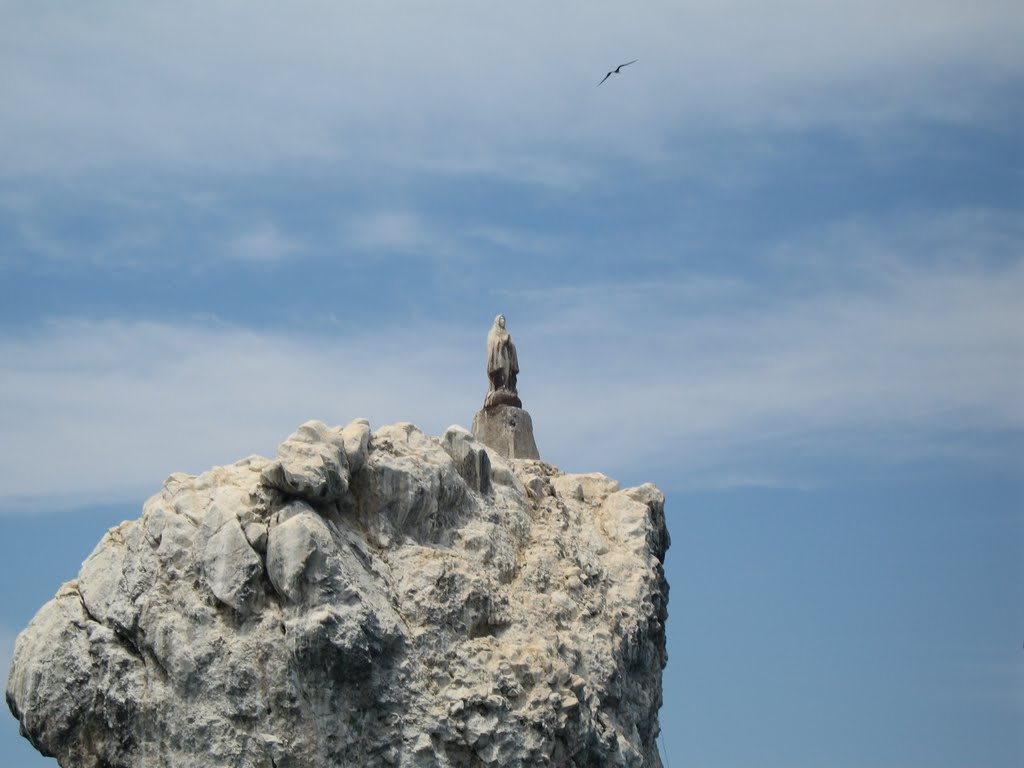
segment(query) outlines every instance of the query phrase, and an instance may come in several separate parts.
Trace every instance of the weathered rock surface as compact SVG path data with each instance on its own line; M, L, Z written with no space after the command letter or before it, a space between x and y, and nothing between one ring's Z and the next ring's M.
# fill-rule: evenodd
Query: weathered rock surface
M340 429L310 421L282 445L275 460L254 457L192 477L176 473L144 507L142 517L110 530L83 565L78 579L65 584L17 639L6 698L27 739L66 768L205 766L272 768L339 766L661 766L655 743L665 649L667 589L661 564L668 545L661 494L652 484L624 490L604 475L567 475L540 461L506 460L457 426L435 440L408 423L383 427L372 434L365 421Z

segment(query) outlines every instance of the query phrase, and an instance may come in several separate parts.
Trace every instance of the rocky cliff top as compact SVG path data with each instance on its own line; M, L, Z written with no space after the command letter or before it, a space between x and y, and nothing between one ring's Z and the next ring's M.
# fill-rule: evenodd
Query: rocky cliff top
M109 530L73 580L42 608L17 641L7 692L7 702L34 746L66 767L237 766L245 768L307 768L319 766L661 766L656 745L668 590L662 566L668 543L661 493L652 485L623 489L602 474L568 475L539 460L505 460L456 426L434 439L408 423L372 429L362 420L340 429L309 421L283 443L274 460L254 456L198 475L173 474L136 519Z

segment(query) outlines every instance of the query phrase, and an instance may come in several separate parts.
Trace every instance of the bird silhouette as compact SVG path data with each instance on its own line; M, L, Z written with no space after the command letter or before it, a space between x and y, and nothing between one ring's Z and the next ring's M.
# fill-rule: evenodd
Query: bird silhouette
M619 74L622 68L638 61L639 60L635 59L634 60L621 64L613 70L608 72L602 80L598 83L598 87L613 74Z

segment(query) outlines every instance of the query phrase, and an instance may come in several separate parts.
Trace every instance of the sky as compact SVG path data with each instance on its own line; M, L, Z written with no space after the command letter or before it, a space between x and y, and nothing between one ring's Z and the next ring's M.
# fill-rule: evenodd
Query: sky
M6 670L16 634L77 569L109 526L134 517L167 475L268 454L304 420L413 422L432 435L471 421L485 394L484 340L495 314L504 313L520 356L519 388L543 458L568 471L600 471L630 485L652 480L667 494L670 595L662 757L673 768L1011 768L1024 764L1024 64L1024 8L1015 1L881 0L504 3L291 2L57 3L0 0L0 665ZM18 767L46 766L8 719L0 731L1 762ZM608 69L638 59L599 86Z

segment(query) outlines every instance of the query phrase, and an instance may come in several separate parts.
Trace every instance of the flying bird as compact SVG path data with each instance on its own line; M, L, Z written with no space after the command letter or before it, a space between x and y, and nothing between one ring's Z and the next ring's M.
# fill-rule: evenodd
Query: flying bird
M598 87L613 74L619 74L622 68L638 61L639 60L635 59L634 60L621 64L613 70L608 72L602 80L598 83Z

